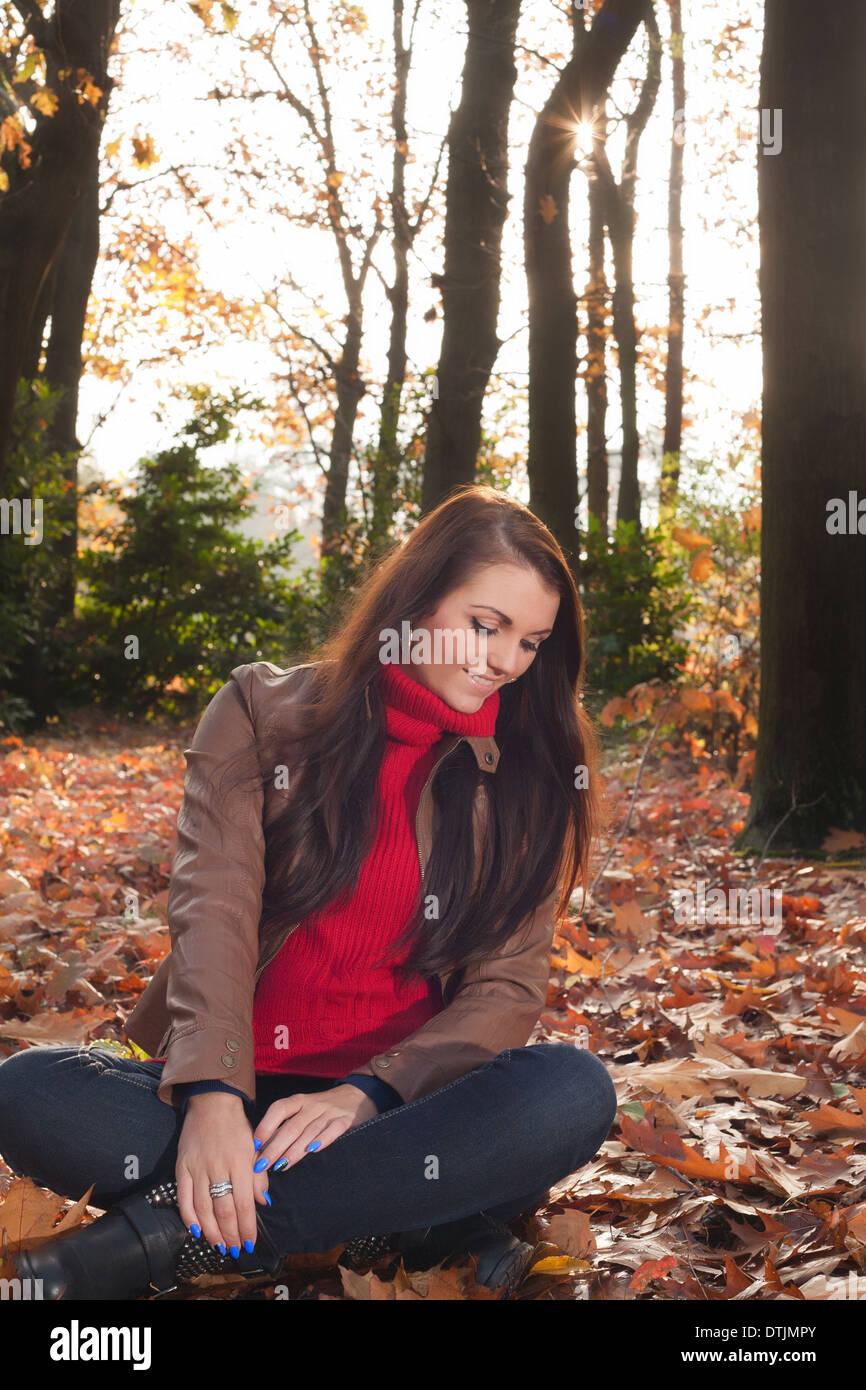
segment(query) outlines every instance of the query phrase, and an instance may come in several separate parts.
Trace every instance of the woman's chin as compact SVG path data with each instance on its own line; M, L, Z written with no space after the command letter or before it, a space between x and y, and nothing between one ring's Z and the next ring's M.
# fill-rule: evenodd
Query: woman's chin
M458 671L448 683L447 691L442 697L450 706L462 713L471 714L477 712L483 704L487 696L484 692L473 690L467 676L462 671Z

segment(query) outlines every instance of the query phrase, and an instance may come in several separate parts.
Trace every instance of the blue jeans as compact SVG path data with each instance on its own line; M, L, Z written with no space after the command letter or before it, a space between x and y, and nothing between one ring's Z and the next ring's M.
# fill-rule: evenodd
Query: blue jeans
M542 1203L549 1189L588 1162L605 1140L616 1113L616 1092L605 1065L589 1051L566 1043L543 1043L510 1050L424 1097L371 1118L268 1180L272 1207L257 1207L258 1217L283 1254L326 1251L355 1238L444 1225L480 1212L504 1222ZM163 1063L125 1058L98 1046L41 1045L14 1054L0 1063L0 1153L12 1171L62 1195L78 1198L94 1183L92 1203L103 1208L159 1182L173 1181L182 1114L156 1097ZM253 1127L275 1098L329 1088L333 1080L297 1075L259 1075L255 1100L244 1107Z

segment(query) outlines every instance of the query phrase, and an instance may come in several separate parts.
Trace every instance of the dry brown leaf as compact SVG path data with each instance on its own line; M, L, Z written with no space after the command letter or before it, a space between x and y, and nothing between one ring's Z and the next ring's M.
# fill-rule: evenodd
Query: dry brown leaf
M52 1238L56 1233L54 1225L63 1203L64 1199L39 1187L28 1177L19 1177L13 1181L0 1208L0 1247L6 1242L13 1253L20 1248L31 1248Z
M587 1213L579 1211L571 1211L553 1216L544 1232L545 1238L553 1244L565 1255L584 1258L595 1253L596 1243L590 1227L590 1219Z

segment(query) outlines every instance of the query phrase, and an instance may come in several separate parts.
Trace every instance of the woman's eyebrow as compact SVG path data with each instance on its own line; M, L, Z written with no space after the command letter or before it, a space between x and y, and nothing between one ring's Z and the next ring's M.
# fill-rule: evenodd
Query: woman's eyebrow
M513 626L512 621L509 617L493 606L482 603L474 603L472 606L484 608L486 610L495 613L501 620L505 626ZM546 635L553 631L551 628L540 630L535 630L527 635Z

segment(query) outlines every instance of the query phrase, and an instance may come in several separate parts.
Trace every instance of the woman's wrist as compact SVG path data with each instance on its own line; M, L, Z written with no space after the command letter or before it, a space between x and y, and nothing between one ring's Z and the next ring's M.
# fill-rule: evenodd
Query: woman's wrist
M348 1081L335 1087L327 1094L332 1097L335 1093L344 1090L348 1092L348 1096L353 1105L357 1102L357 1118L364 1120L378 1115L379 1111L375 1101L362 1090Z
M198 1092L188 1096L185 1102L186 1110L208 1108L216 1110L221 1108L233 1113L237 1109L243 1111L243 1102L239 1096L226 1091L216 1090Z

